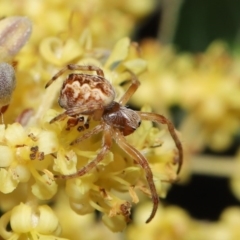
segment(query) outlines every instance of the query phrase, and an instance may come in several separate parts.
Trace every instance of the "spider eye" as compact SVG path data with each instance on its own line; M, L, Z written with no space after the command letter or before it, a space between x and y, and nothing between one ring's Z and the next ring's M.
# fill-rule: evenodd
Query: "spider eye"
M141 121L138 122L138 127L140 127L141 123Z

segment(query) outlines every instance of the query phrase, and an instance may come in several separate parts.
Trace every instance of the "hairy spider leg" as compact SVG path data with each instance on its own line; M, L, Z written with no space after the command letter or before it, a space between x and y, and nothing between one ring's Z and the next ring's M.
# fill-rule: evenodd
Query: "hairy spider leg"
M90 162L80 169L75 173L68 175L56 175L53 177L60 179L69 179L79 177L84 175L90 171L100 163L104 158L104 157L107 153L111 147L112 143L112 132L110 127L105 124L104 127L102 145L101 149L95 158ZM90 134L89 137L91 136Z
M128 102L131 97L136 91L140 85L140 83L136 75L130 71L128 71L131 75L132 79L131 77L131 84L127 90L121 98L119 102L120 105L124 106Z
M59 114L55 117L52 119L51 120L49 123L52 124L54 122L64 120L67 116L66 111L62 112L64 113Z
M103 106L100 104L89 104L89 105L78 107L76 107L69 109L58 115L52 119L51 118L50 124L57 121L62 120L66 118L66 116L74 116L83 114L87 112L90 112L96 109L98 109L100 110L96 112L97 117L100 117L97 115L101 114L99 112L104 111L103 110ZM87 113L86 115L88 115Z
M154 113L147 112L143 112L137 111L137 112L142 120L146 120L162 124L166 124L168 128L168 130L172 138L173 139L178 150L179 157L178 160L178 164L177 175L180 171L182 166L183 160L183 148L181 142L178 137L176 132L174 126L171 121L170 121L165 117L162 115Z
M81 71L96 71L97 75L102 76L100 77L104 77L104 75L103 70L98 67L89 65L84 66L80 65L72 64L70 64L68 65L63 68L51 78L51 79L45 86L45 88L49 87L52 83L64 73L69 70L72 71L76 70Z
M143 169L145 172L146 178L151 192L153 204L153 208L150 216L147 220L146 223L149 223L154 217L158 208L159 199L155 185L153 179L153 175L148 163L147 159L142 155L139 151L129 144L127 142L124 136L118 131L116 131L114 135L114 138L117 143L121 149L131 156Z

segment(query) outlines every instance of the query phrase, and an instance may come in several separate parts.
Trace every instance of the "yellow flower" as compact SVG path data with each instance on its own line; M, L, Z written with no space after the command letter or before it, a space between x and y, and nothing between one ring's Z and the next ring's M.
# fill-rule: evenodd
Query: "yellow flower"
M225 44L220 42L216 42L209 46L205 53L200 55L196 55L188 53L177 54L172 46L163 46L156 41L152 40L146 40L141 45L143 57L148 61L148 72L141 76L142 86L133 97L134 104L141 106L148 103L155 111L163 113L168 111L173 107L177 106L183 111L181 122L180 129L185 137L185 141L190 145L191 151L201 151L206 146L217 151L221 151L228 148L231 144L239 126L239 104L240 98L238 82L239 72L236 67L239 63L238 57L232 56L228 53Z
M54 213L49 206L45 205L40 206L36 207L26 204L20 203L20 205L16 206L10 211L6 213L1 217L0 222L0 232L1 236L5 239L21 239L26 238L39 239L64 239L56 237L61 233L61 229L57 218ZM10 231L8 228L8 223L10 227Z
M177 240L190 239L194 239L197 235L193 238L188 238L191 232L195 230L195 226L186 212L178 207L172 206L164 208L160 207L159 211L158 211L155 219L153 219L152 223L143 226L143 219L146 211L148 211L148 204L142 204L137 210L136 214L134 218L134 224L127 229L127 239L131 240L136 239L142 240L145 239L153 240L162 239L173 239Z
M0 175L1 180L0 183L0 191L4 193L10 193L17 187L19 183L25 183L29 181L31 176L35 179L35 183L32 187L33 193L41 199L49 199L57 192L57 186L47 174L40 175L37 170L43 171L48 164L47 158L44 164L40 162L45 159L45 155L57 151L57 145L56 136L54 140L54 132L41 131L40 129L31 131L31 129L25 130L19 123L15 123L8 126L6 129L2 128L3 134L0 147L2 151L1 159L2 157ZM46 140L47 138L50 144L46 145ZM45 146L43 145L43 138L45 142Z
M5 14L17 12L21 15L28 15L33 24L33 33L28 45L23 48L16 58L17 62L16 70L17 88L13 94L10 106L4 117L6 125L0 125L0 192L8 199L14 196L15 200L1 206L4 213L0 221L1 228L0 233L3 238L18 239L26 237L37 239L50 239L60 235L58 220L53 212L54 207L40 206L41 201L50 201L57 204L60 200L57 195L65 185L69 203L73 211L80 215L92 213L96 210L102 213L103 223L114 232L122 231L130 220L132 204L136 204L140 199L139 191L150 197L147 183L143 169L114 143L110 151L96 168L80 177L63 181L56 180L56 175L67 175L72 174L95 158L101 146L101 133L93 136L80 144L71 146L70 142L84 134L74 127L69 130L67 126L69 118L49 124L50 120L63 111L57 104L57 100L64 76L59 77L47 90L43 86L50 80L54 74L67 64L94 65L102 69L106 77L113 86L116 93L117 102L127 89L126 81L130 79L129 70L138 76L147 69L147 62L142 58L137 43L132 43L128 37L124 37L132 28L136 20L152 9L153 1L143 1L136 9L126 1L121 7L125 11L135 12L134 17L112 8L116 3L92 0L87 3L81 1L71 0L66 3L57 0L45 2L24 0L21 6L14 0L12 8L8 8L9 3L4 1L0 2L0 9L6 10ZM164 133L150 123L144 123L137 131L126 140L150 160L151 169L157 166L154 173L158 194L162 196L167 193L162 187L161 180L171 180L175 179L174 152L174 146L169 147L166 154L165 150L161 151L163 143L167 142ZM90 120L90 130L99 123ZM126 27L121 28L124 22ZM11 226L9 231L7 225ZM164 157L158 159L160 155Z

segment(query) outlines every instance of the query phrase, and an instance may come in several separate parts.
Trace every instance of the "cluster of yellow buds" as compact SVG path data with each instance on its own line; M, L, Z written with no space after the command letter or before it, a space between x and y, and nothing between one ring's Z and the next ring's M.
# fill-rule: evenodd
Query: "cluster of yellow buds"
M150 202L151 193L149 189L144 170L126 153L114 144L101 163L83 176L70 179L58 180L55 176L73 174L95 158L101 147L101 135L97 134L78 144L71 146L71 142L85 133L77 131L77 127L68 129L68 118L50 124L51 120L63 111L57 102L62 84L67 75L60 76L52 85L45 89L46 83L60 70L68 64L91 65L101 68L116 92L116 102L125 94L130 71L140 79L141 85L133 97L132 103L145 112L155 111L166 114L172 106L178 106L183 111L180 127L184 144L192 152L199 152L206 146L218 151L229 147L239 126L239 59L229 54L225 45L221 42L213 43L204 54L176 53L172 46L164 46L154 40L146 40L138 44L131 42L127 36L131 35L134 28L144 17L156 8L157 0L124 0L120 1L102 0L51 0L47 1L17 0L0 0L0 74L0 208L0 233L1 239L124 239L160 239L195 239L196 235L203 239L239 239L239 208L225 209L218 222L209 224L194 220L183 210L177 207L161 207L150 224L144 224L151 210L151 205L137 207L132 217L131 208L146 199ZM143 121L140 127L132 134L126 137L128 143L145 156L153 173L153 179L159 197L165 197L170 183L176 180L176 153L174 143L165 129L161 130L150 122ZM234 163L235 174L232 178L231 187L236 196L240 197L239 190L238 163ZM116 232L123 231L129 223L125 236ZM94 121L89 123L91 130L96 123ZM102 221L95 221L100 214ZM224 171L230 171L224 166Z
M146 211L146 206L144 205L139 208L136 216L136 220L133 225L128 228L126 233L127 239L132 240L137 239L142 240L146 239L153 240L158 240L160 235L162 239L189 240L193 239L210 240L217 240L221 239L228 240L232 240L239 239L240 235L239 225L240 223L240 207L230 207L224 210L220 216L219 221L215 222L211 222L203 221L192 219L188 213L179 207L173 206L161 208L156 217L151 225L144 226L144 230L141 222L141 218L142 214Z
M221 42L214 42L204 53L195 54L185 53L177 54L172 46L163 46L154 40L146 40L140 44L143 56L148 62L148 71L145 76L141 76L142 83L142 87L135 95L135 104L139 105L149 103L155 111L163 112L174 106L178 106L183 111L180 127L179 127L184 137L185 141L193 152L201 152L206 146L216 151L222 151L228 148L232 143L237 130L240 126L239 115L239 107L240 95L239 80L240 74L238 66L239 64L239 58L230 54L225 44ZM161 99L156 101L160 95Z
M17 55L6 60L10 64L14 60L17 85L10 100L6 103L10 105L4 116L4 122L0 126L0 189L1 199L0 206L3 214L0 220L0 234L3 239L22 239L27 238L40 239L75 239L80 239L72 233L80 234L79 229L75 224L77 218L84 229L84 221L82 216L97 211L101 212L103 223L114 232L122 231L131 220L131 213L132 205L138 203L140 197L151 196L143 169L116 145L112 147L102 162L93 170L81 177L62 181L54 178L55 174L69 175L75 172L96 156L101 145L101 139L99 135L94 136L78 145L70 146L70 142L83 134L75 129L67 130L67 119L50 124L51 119L63 111L57 104L57 100L63 79L61 78L48 88L44 90L44 85L58 71L67 64L72 63L80 65L94 65L103 69L105 76L113 86L116 92L116 102L120 99L126 90L123 83L130 78L127 69L138 76L146 70L147 62L142 59L137 44L131 42L129 38L123 37L114 44L115 40L129 31L124 28L124 33L116 31L112 38L108 38L94 30L103 28L106 32L105 22L99 27L99 17L103 18L101 11L105 10L104 1L91 1L87 4L77 1L69 1L72 10L77 5L76 11L67 11L62 1L34 2L25 0L25 6L16 2L10 10L6 1L0 2L0 8L5 10L5 14L24 15L28 16L32 23L32 35L29 41L25 40L18 50L26 43L25 47ZM158 195L164 197L167 189L161 180L172 182L177 178L175 162L176 153L173 141L168 135L166 130L161 130L150 122L143 121L140 127L127 138L128 142L142 153L147 158L152 169ZM84 23L90 16L85 15L77 16L85 9L87 14L92 7L97 5L101 10L99 14L93 13L93 19L89 19L85 26L78 26L76 22ZM26 35L30 30L15 26L15 36ZM90 228L99 228L99 224L95 222L93 217L87 217ZM9 17L2 20L10 23L2 29L9 29L13 24ZM71 223L74 230L70 232L65 226ZM107 22L114 20L119 25L119 19L108 17ZM150 107L144 105L142 109L146 112L151 111ZM47 13L53 21L49 24L47 18L43 18ZM143 1L142 6L147 5L152 1ZM143 11L139 16L136 12L136 19L144 15ZM128 29L133 25L127 23ZM12 17L19 20L23 17ZM9 43L11 50L14 46ZM2 32L5 37L8 33ZM65 200L67 195L69 203ZM126 5L131 6L126 0Z

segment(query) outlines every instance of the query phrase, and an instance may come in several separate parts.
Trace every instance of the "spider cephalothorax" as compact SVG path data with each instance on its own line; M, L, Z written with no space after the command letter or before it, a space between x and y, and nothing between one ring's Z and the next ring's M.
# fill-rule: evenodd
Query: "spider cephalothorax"
M95 158L75 173L70 175L56 175L57 178L67 179L82 176L98 165L97 164L104 159L104 157L111 147L113 138L122 150L130 156L144 169L151 193L153 204L153 210L146 222L150 222L157 211L159 200L155 185L153 179L153 174L146 158L136 149L127 142L125 137L135 131L139 126L142 120L147 120L162 124L166 124L178 150L179 155L178 160L178 165L177 174L180 171L183 159L183 151L181 143L178 138L172 123L162 115L147 112L135 111L124 106L137 89L140 84L138 80L134 74L130 72L132 78L130 86L121 98L119 102L114 101L115 97L115 92L111 84L104 78L104 74L102 70L95 66L85 66L70 64L61 70L47 83L46 88L67 70L96 71L97 75L78 73L74 73L70 74L63 84L60 92L59 105L66 110L51 120L50 123L63 119L68 116L72 118L68 122L68 128L78 124L79 121L82 121L82 115L88 116L99 122L98 125L73 141L71 145L75 144L84 140L99 132L103 132L102 147Z
M105 107L102 117L104 122L110 126L115 129L117 129L125 136L126 136L132 133L139 127L141 123L141 119L139 115L134 111L130 109L120 105L120 104L114 101Z

